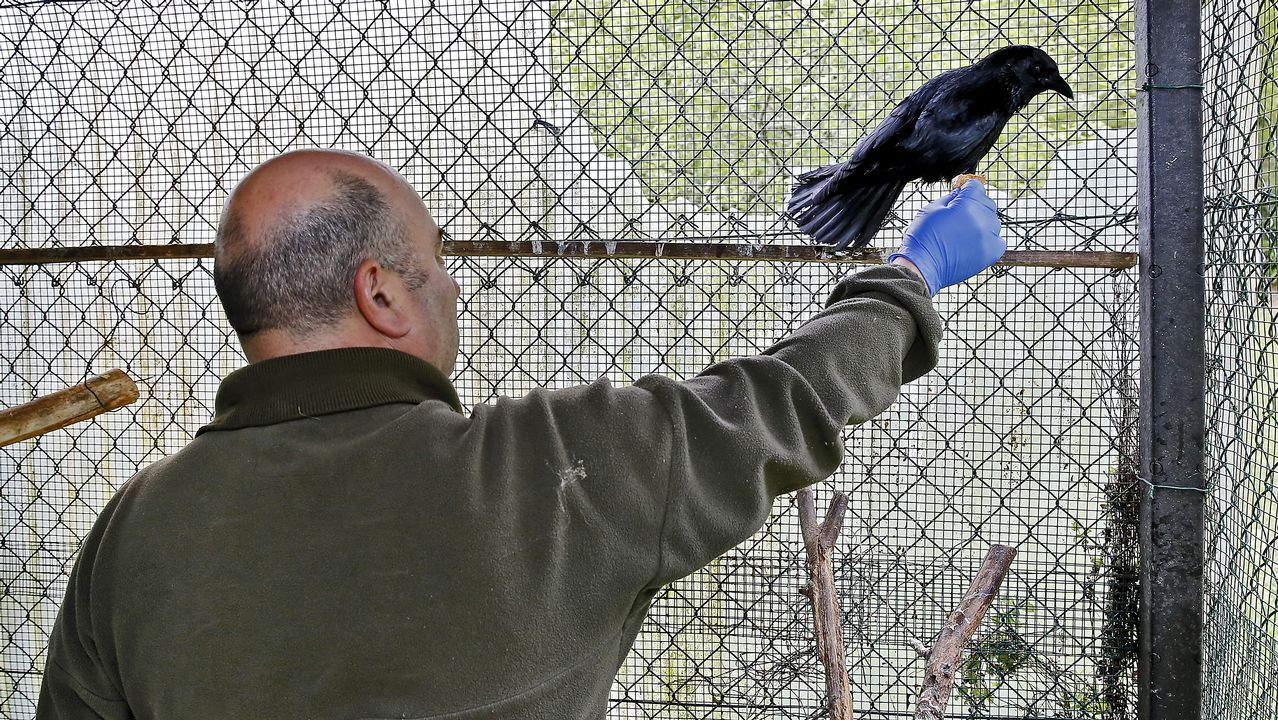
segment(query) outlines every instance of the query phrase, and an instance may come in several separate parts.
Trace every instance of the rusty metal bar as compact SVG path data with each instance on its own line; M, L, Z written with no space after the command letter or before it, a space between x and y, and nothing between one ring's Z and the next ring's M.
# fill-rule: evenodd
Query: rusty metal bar
M808 245L755 244L747 243L620 241L616 242L548 241L448 241L445 245L446 255L467 257L500 257L616 259L698 259L732 261L797 262L829 262L855 264L877 264L883 262L884 252L873 248L835 255L824 248ZM0 249L0 265L32 265L100 261L181 259L212 257L213 248L211 244L190 244L61 247L55 248ZM1062 251L1010 250L1000 262L999 266L1123 269L1135 267L1138 259L1137 253L1094 251Z

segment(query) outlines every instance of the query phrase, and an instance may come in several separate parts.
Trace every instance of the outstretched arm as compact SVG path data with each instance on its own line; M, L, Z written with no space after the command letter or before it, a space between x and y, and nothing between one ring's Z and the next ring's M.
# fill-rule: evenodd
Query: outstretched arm
M774 497L820 481L836 471L843 454L842 428L865 421L889 407L903 385L935 367L942 325L929 296L988 267L1004 252L995 207L978 183L971 183L920 212L892 266L874 267L845 278L836 287L823 310L759 356L720 363L685 383L652 376L637 384L658 396L670 419L672 430L670 475L656 587L690 573L753 534L765 522Z

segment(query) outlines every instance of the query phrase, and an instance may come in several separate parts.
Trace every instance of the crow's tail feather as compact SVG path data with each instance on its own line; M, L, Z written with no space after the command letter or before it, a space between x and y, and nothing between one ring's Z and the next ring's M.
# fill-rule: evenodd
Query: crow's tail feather
M801 229L820 244L833 245L835 250L854 249L868 244L879 229L905 185L905 181L891 181L884 183L852 183L846 172L839 172L840 165L823 168L801 175L788 205L788 210Z

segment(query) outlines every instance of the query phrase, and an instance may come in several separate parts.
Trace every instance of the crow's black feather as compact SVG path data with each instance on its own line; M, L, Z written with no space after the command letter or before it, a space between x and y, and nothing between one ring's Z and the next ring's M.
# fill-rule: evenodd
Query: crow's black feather
M1012 46L1000 49L968 67L948 71L926 82L896 107L855 149L847 160L799 175L787 209L802 230L819 243L833 245L837 251L867 245L877 232L906 183L918 179L935 183L975 171L978 162L989 152L1008 120L1040 93L1050 89L1072 98L1072 89L1061 76L1055 62L1042 50L1029 46Z

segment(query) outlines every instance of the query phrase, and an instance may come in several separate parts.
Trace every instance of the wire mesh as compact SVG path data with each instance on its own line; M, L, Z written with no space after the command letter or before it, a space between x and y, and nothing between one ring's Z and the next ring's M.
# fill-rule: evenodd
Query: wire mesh
M1272 671L1278 659L1278 572L1275 567L1278 532L1278 506L1273 495L1278 473L1278 336L1274 310L1278 295L1275 250L1278 245L1278 60L1278 5L1271 0L1240 2L1217 0L1204 4L1205 184L1207 241L1208 451L1211 492L1207 508L1207 540L1204 716L1222 719L1271 716L1278 711L1278 684Z
M926 78L1010 42L1039 43L1058 59L1077 95L1073 104L1042 98L1011 123L986 163L1012 248L1128 251L1135 242L1135 171L1131 20L1127 3L1042 0L1036 3L763 1L614 3L589 0L340 4L305 0L286 3L16 3L0 8L0 147L8 159L0 199L7 248L209 242L225 193L246 170L278 152L301 146L340 146L384 159L416 185L452 240L598 241L603 257L464 257L451 260L462 288L462 355L455 381L466 405L607 376L621 383L651 372L688 377L715 360L760 350L815 310L845 265L607 258L607 243L622 240L801 242L782 207L792 174L839 158L898 100ZM835 568L858 715L882 719L909 714L923 667L908 641L932 639L992 541L1018 545L1021 553L961 672L950 714L970 718L1126 718L1134 716L1135 392L1134 279L1124 270L1015 268L948 291L938 303L947 328L939 370L907 387L891 411L846 433L847 463L817 494L845 489L852 498ZM32 716L44 647L79 542L110 494L138 468L180 448L209 417L218 379L244 362L212 293L209 261L197 259L0 267L0 404L14 405L117 365L139 380L143 400L127 409L0 450L0 578L3 582L0 712L13 719ZM812 643L797 519L783 497L763 531L698 574L664 589L614 687L609 717L807 718L818 715L824 683ZM879 241L885 243L938 187L910 187Z

